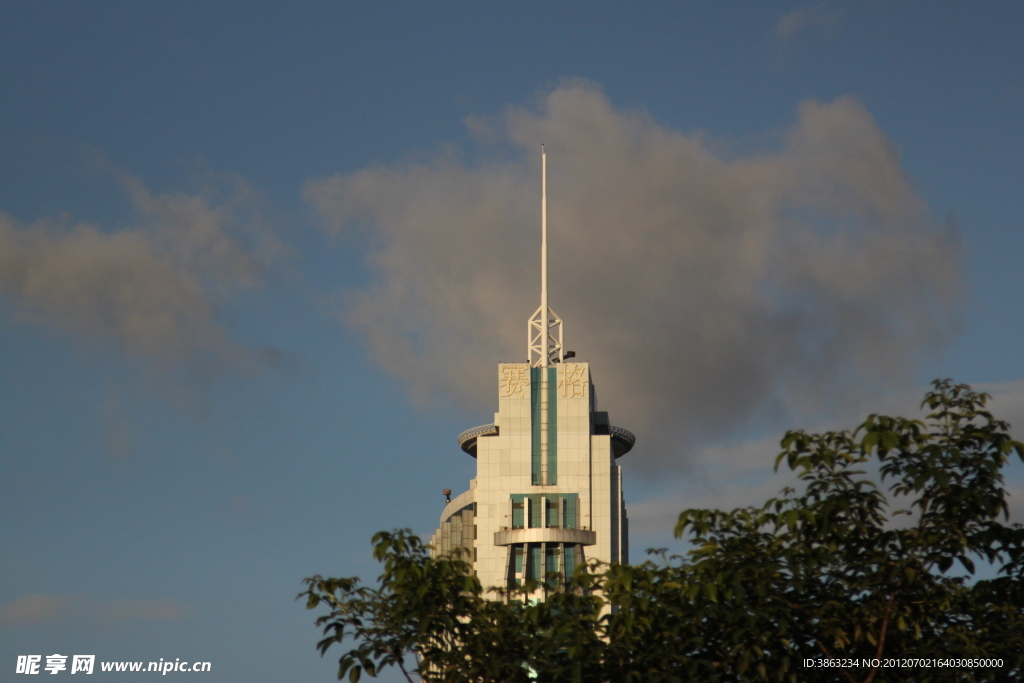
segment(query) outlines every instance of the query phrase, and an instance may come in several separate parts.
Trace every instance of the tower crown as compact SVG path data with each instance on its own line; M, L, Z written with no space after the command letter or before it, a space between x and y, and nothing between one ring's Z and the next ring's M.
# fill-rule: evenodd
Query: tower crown
M628 562L628 520L622 488L622 472L615 460L631 449L635 439L629 431L611 425L607 413L598 411L588 362L575 360L573 352L564 350L561 318L549 307L547 230L546 153L542 144L541 241L541 304L528 321L528 362L498 363L498 409L493 422L463 432L458 438L460 448L476 459L476 476L466 491L452 498L445 488L446 505L431 543L433 554L444 555L457 550L465 555L483 586L513 589L535 581L544 583L536 595L558 587L557 574L567 577L591 558L605 562Z

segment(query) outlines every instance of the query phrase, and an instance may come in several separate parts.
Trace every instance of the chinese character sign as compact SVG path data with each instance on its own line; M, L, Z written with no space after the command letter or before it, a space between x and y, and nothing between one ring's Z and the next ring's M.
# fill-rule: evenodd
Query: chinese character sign
M586 375L586 365L575 363L562 365L559 382L559 385L562 391L560 395L564 398L587 398L588 379Z
M499 398L524 398L524 389L530 385L529 367L525 364L517 365L507 364L499 366Z

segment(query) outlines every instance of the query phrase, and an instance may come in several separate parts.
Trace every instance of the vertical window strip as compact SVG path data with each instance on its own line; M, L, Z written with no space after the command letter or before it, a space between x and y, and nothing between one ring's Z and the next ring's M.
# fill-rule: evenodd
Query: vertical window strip
M548 371L548 466L547 470L548 478L547 485L557 485L557 456L558 452L557 441L557 388L558 384L557 375L558 368L552 366Z
M520 586L522 582L523 563L524 559L523 554L523 546L519 544L511 546L510 550L512 554L511 575L509 578L509 587L512 588Z
M546 551L545 565L545 578L549 574L559 572L558 560L559 558L559 548L555 545L549 544ZM553 589L556 585L553 580L547 584Z
M556 495L547 497L546 523L547 527L556 528L560 527L559 511L561 506L561 497Z
M538 543L530 544L530 557L528 571L528 579L538 580L543 578L542 566L541 545Z
M573 529L578 528L577 509L578 494L572 493L574 494L564 494L563 497L565 501L565 512L564 527L566 528Z
M512 528L525 528L525 519L523 499L523 495L513 495L512 518Z
M541 424L540 405L540 374L541 368L530 368L531 414L532 440L531 463L532 485L542 485L541 476L541 433L540 428Z

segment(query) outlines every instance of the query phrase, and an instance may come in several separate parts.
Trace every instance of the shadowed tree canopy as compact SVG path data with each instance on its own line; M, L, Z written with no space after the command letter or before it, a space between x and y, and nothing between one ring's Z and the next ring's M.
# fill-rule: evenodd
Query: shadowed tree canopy
M375 555L385 567L376 587L363 586L357 578L308 578L303 596L311 610L323 604L331 611L317 620L325 636L317 645L322 655L335 644L348 648L340 657L339 677L355 681L396 665L410 681L702 681L1004 681L1024 678L1024 527L1009 523L1007 497L1001 470L1014 453L1024 460L1024 444L1011 439L1008 426L986 410L987 395L948 381L936 381L921 405L929 410L924 420L871 415L856 430L809 434L803 431L787 432L775 463L796 470L802 483L759 506L726 511L689 509L681 513L674 532L694 546L684 557L654 553L655 560L637 566L592 564L567 578L549 576L546 600L529 600L542 586L488 595L458 556L434 558L410 532L378 533L374 538ZM974 579L978 565L992 578Z

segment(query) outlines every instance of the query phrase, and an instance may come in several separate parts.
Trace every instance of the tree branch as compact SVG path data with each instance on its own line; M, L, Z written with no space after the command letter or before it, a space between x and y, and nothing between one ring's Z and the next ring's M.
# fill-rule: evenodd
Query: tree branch
M415 683L411 678L408 672L407 672L401 659L398 659L397 663L399 667L406 679L410 683Z
M875 659L881 659L884 649L884 645L888 626L892 611L895 605L897 597L894 593L888 602L883 618L882 625L879 636L876 650ZM878 673L879 667L873 667L867 678L864 681L864 683L872 683Z

